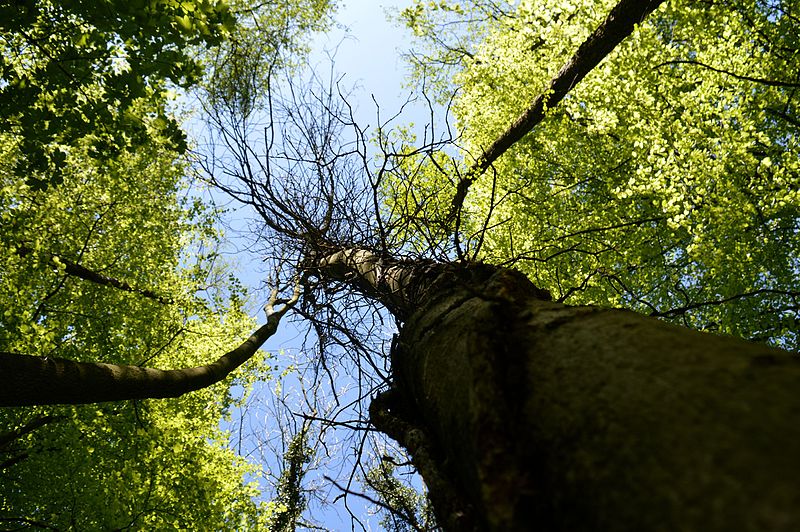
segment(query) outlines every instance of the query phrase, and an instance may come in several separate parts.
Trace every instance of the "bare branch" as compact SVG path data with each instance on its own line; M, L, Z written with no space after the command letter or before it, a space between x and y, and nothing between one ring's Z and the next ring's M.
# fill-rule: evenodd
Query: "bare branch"
M652 68L657 70L665 66L682 64L698 66L709 70L729 76L741 81L747 81L772 87L795 88L800 88L800 83L794 82L788 82L776 80L772 80L737 74L728 70L717 68L695 60L671 60L659 64Z

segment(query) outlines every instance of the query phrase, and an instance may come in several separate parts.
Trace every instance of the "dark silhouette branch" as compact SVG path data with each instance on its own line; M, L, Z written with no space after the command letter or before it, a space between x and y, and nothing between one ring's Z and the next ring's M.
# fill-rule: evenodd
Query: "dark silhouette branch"
M684 314L692 310L710 306L719 306L742 299L765 295L774 295L788 297L795 299L800 297L800 292L794 291L767 289L762 289L746 292L715 300L695 302L684 306L663 311L652 311L649 315L653 317L667 317L669 318Z
M402 522L407 524L419 532L425 530L416 523L413 514L401 510L363 493L351 490L337 482L333 479L327 476L323 476L325 480L332 483L336 488L346 495L352 495L363 499L370 503L383 509L400 518Z
M0 434L0 451L4 450L9 445L16 440L48 424L66 419L66 417L64 416L42 415L44 416L38 416L22 425L22 426Z
M73 276L98 284L137 294L164 304L172 303L171 299L158 294L148 289L135 288L126 282L100 273L57 255L48 253L46 256L47 260L56 268L63 266L66 273ZM18 246L17 252L22 258L30 254L34 251L25 246Z
M661 63L653 68L658 70L662 67L670 65L678 65L682 64L698 66L712 71L732 77L741 81L747 81L772 87L791 88L800 88L800 83L794 82L788 82L776 80L772 80L737 74L728 70L717 68L699 61L693 60L672 60Z
M662 4L664 0L622 0L612 9L607 17L581 45L575 53L550 82L546 90L536 97L529 106L478 158L458 183L449 218L452 221L462 206L470 186L477 179L505 152L534 128L545 117L546 109L552 109L556 105L621 42L632 33L636 25L641 22L653 11Z

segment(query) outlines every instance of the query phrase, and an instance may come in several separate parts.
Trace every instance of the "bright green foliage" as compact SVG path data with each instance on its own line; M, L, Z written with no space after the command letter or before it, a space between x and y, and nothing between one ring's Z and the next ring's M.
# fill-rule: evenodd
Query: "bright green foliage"
M412 6L404 9L396 16L397 21L408 27L418 40L419 47L410 59L412 67L411 86L417 88L419 79L424 78L428 87L434 87L438 89L432 96L442 103L449 102L451 93L444 89L452 84L452 74L460 69L464 63L474 57L474 46L485 39L490 31L513 11L515 2L492 0L414 0Z
M26 453L27 457L1 471L0 518L24 518L46 523L64 530L113 530L130 526L135 530L258 530L271 513L271 504L256 505L250 498L258 495L255 485L243 482L243 474L254 472L254 468L226 447L215 424L222 409L208 400L219 394L212 391L186 400L66 408L49 410L67 413L69 419L40 428L8 451L10 457ZM12 426L30 418L34 412L30 411L3 412L3 423Z
M172 369L209 363L242 341L256 326L242 310L243 293L226 279L227 272L217 252L219 244L213 214L185 192L183 164L172 150L150 143L110 161L100 162L88 155L90 142L73 147L66 161L63 185L40 192L13 177L14 143L0 142L0 218L0 310L0 350L29 354ZM227 381L176 399L65 407L0 409L0 434L19 428L43 415L64 416L0 447L0 518L29 519L62 529L85 530L139 529L144 530L203 530L262 529L272 506L252 502L257 489L242 479L257 470L230 451L218 422L232 404ZM136 294L96 284L66 274L53 255L171 299L167 304ZM246 387L269 371L261 354L238 372L238 382Z
M201 73L201 64L193 58L192 47L219 44L235 26L235 20L224 0L177 1L173 0L25 0L0 2L0 129L15 133L22 155L13 171L39 189L61 181L66 155L83 138L91 138L91 155L96 158L109 158L143 144L155 129L181 151L186 148L184 136L173 119L156 107L143 114L134 112L133 103L142 97L155 102L163 99L168 82L184 87L196 83Z
M251 45L259 75L291 61L256 55L258 50L282 50L290 55L302 50L301 33L315 28L332 3L327 0L251 5L247 2L150 0L142 1L35 0L11 3L0 1L0 297L0 351L172 369L208 364L244 340L257 326L244 310L245 294L221 257L217 215L190 192L188 164L179 157L186 146L183 133L168 112L171 91L208 79L203 62L239 45ZM230 396L231 383L248 390L255 380L270 378L266 355L260 352L235 373L235 378L174 399L77 406L1 409L0 419L0 528L51 527L61 530L268 530L277 504L260 502L256 483L247 481L261 472L227 448L227 435L218 425L236 403ZM65 264L76 264L132 287L132 291L96 284L69 273ZM254 74L247 67L236 75Z
M671 2L656 11L531 132L496 163L496 179L491 170L473 185L467 198L467 234L483 233L482 258L495 262L513 261L537 284L570 303L622 306L677 319L693 327L771 341L789 348L798 348L797 326L800 271L800 147L797 96L800 85L800 1L727 0L719 2ZM485 30L486 38L462 60L453 84L460 88L454 110L464 137L464 166L468 166L528 105L614 5L613 1L524 0L510 16L499 16Z
M314 450L308 444L309 435L308 426L304 425L290 440L283 457L283 471L278 481L274 512L269 522L269 529L273 532L293 532L298 528L300 519L307 506L307 498L304 493L302 483L308 467L314 455Z

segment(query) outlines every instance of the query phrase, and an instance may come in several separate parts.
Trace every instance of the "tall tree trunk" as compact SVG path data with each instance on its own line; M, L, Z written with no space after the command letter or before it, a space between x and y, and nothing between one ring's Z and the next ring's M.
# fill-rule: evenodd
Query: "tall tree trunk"
M386 259L346 263L340 255L336 275L342 277L342 263L359 276L357 283L377 298L383 292L404 321L392 352L395 388L375 399L370 412L375 426L406 446L428 485L440 523L449 530L800 530L800 359L787 352L733 338L700 333L626 311L586 307L571 307L553 302L517 271L481 265L388 265Z

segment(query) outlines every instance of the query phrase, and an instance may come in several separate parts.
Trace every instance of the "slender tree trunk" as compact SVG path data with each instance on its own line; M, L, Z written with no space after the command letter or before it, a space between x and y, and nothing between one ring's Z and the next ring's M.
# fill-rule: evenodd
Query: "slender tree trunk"
M800 530L800 358L787 352L733 338L700 333L626 311L561 305L553 302L517 271L480 265L383 265L381 275L375 275L377 260L347 265L360 276L360 286L370 285L373 297L393 285L388 297L404 321L392 352L394 388L374 400L371 410L372 423L407 447L428 486L440 523L449 530Z
M162 370L136 366L83 362L60 358L42 357L0 352L0 407L49 404L67 404L90 403L136 399L176 397L192 391L207 387L224 379L235 369L252 357L265 341L276 332L280 318L280 314L272 314L264 325L239 346L208 365L182 369Z
M275 334L281 319L298 300L300 295L300 285L298 282L289 300L279 299L278 288L274 289L266 306L267 322L256 330L250 337L237 347L208 365L172 370L161 370L137 366L75 361L61 358L32 356L0 351L0 407L51 404L79 404L136 399L177 397L186 393L210 386L224 379L233 371L252 357L268 338ZM280 309L274 308L277 303L283 303Z

